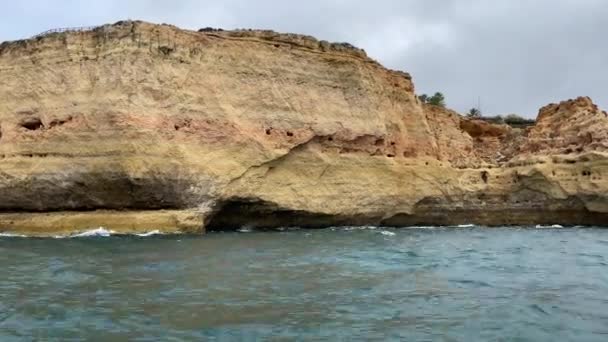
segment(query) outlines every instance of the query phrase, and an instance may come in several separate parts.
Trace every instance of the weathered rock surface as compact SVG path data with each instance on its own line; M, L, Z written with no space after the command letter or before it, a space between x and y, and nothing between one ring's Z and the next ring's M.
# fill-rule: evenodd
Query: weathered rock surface
M186 31L170 26L128 21L101 27L92 31L60 33L0 45L0 231L40 235L58 235L102 226L125 233L159 229L168 232L198 232L249 225L258 226L296 225L309 227L360 224L412 225L423 224L602 224L608 216L607 184L603 177L608 170L605 148L608 118L585 97L542 109L535 127L524 131L462 119L455 111L419 104L409 74L386 69L349 44L332 44L309 37L263 31Z
M574 100L546 106L540 110L536 125L530 129L527 143L524 147L525 151L540 154L570 154L574 152L579 153L586 151L608 151L608 135L606 123L608 119L608 113L599 109L589 97L581 97Z

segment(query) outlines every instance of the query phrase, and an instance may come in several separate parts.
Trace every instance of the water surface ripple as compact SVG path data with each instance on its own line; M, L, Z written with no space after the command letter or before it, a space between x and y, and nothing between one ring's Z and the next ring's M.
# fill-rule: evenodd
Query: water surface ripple
M548 341L608 341L608 229L539 229L501 228L468 228L406 229L358 229L286 230L279 232L215 233L197 237L104 237L61 239L0 238L0 341L59 340L116 340L152 341L163 340L209 341L256 340L421 340L454 341L489 340Z

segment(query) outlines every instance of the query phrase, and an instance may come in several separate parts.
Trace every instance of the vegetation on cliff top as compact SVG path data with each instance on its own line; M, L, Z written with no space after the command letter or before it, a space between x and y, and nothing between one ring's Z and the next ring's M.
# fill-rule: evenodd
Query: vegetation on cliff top
M464 114L465 118L480 120L495 124L506 124L513 127L520 128L527 127L535 124L535 120L525 118L516 114L509 114L505 116L498 115L492 116L484 116L479 108L474 107ZM446 108L445 97L442 92L437 92L432 96L425 94L418 96L419 99L422 103Z
M535 124L535 120L522 117L516 114L511 114L504 116L499 115L493 116L483 116L479 113L469 111L466 115L467 118L481 120L491 123L496 124L506 124L512 127L518 128L522 128L534 125Z
M444 107L446 106L445 102L445 98L443 94L441 92L437 92L432 96L428 96L427 94L423 94L419 96L419 100L423 103L424 103L437 106Z

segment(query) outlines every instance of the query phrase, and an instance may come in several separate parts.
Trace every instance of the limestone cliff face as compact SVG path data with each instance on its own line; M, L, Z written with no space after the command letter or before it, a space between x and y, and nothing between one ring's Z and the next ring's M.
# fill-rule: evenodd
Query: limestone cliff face
M59 33L0 45L0 230L40 235L74 232L101 225L124 233L156 229L172 232L197 232L209 228L231 228L247 224L263 226L294 225L386 224L391 225L480 223L489 225L527 223L596 224L606 219L606 185L601 174L607 170L603 148L606 122L590 102L574 106L568 103L542 111L537 125L528 132L513 132L509 127L481 127L479 123L465 121L455 112L419 104L409 74L388 70L347 44L332 44L309 37L262 31L194 32L140 22L123 22L84 32ZM547 142L556 131L568 142Z

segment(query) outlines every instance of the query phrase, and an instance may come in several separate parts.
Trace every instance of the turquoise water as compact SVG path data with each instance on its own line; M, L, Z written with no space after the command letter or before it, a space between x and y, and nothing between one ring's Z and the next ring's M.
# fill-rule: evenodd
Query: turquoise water
M608 341L608 229L529 229L507 228L488 229L473 228L287 230L279 232L215 233L198 237L106 237L63 239L0 238L0 341L61 340L207 341L376 340L462 341L487 340L522 341Z

